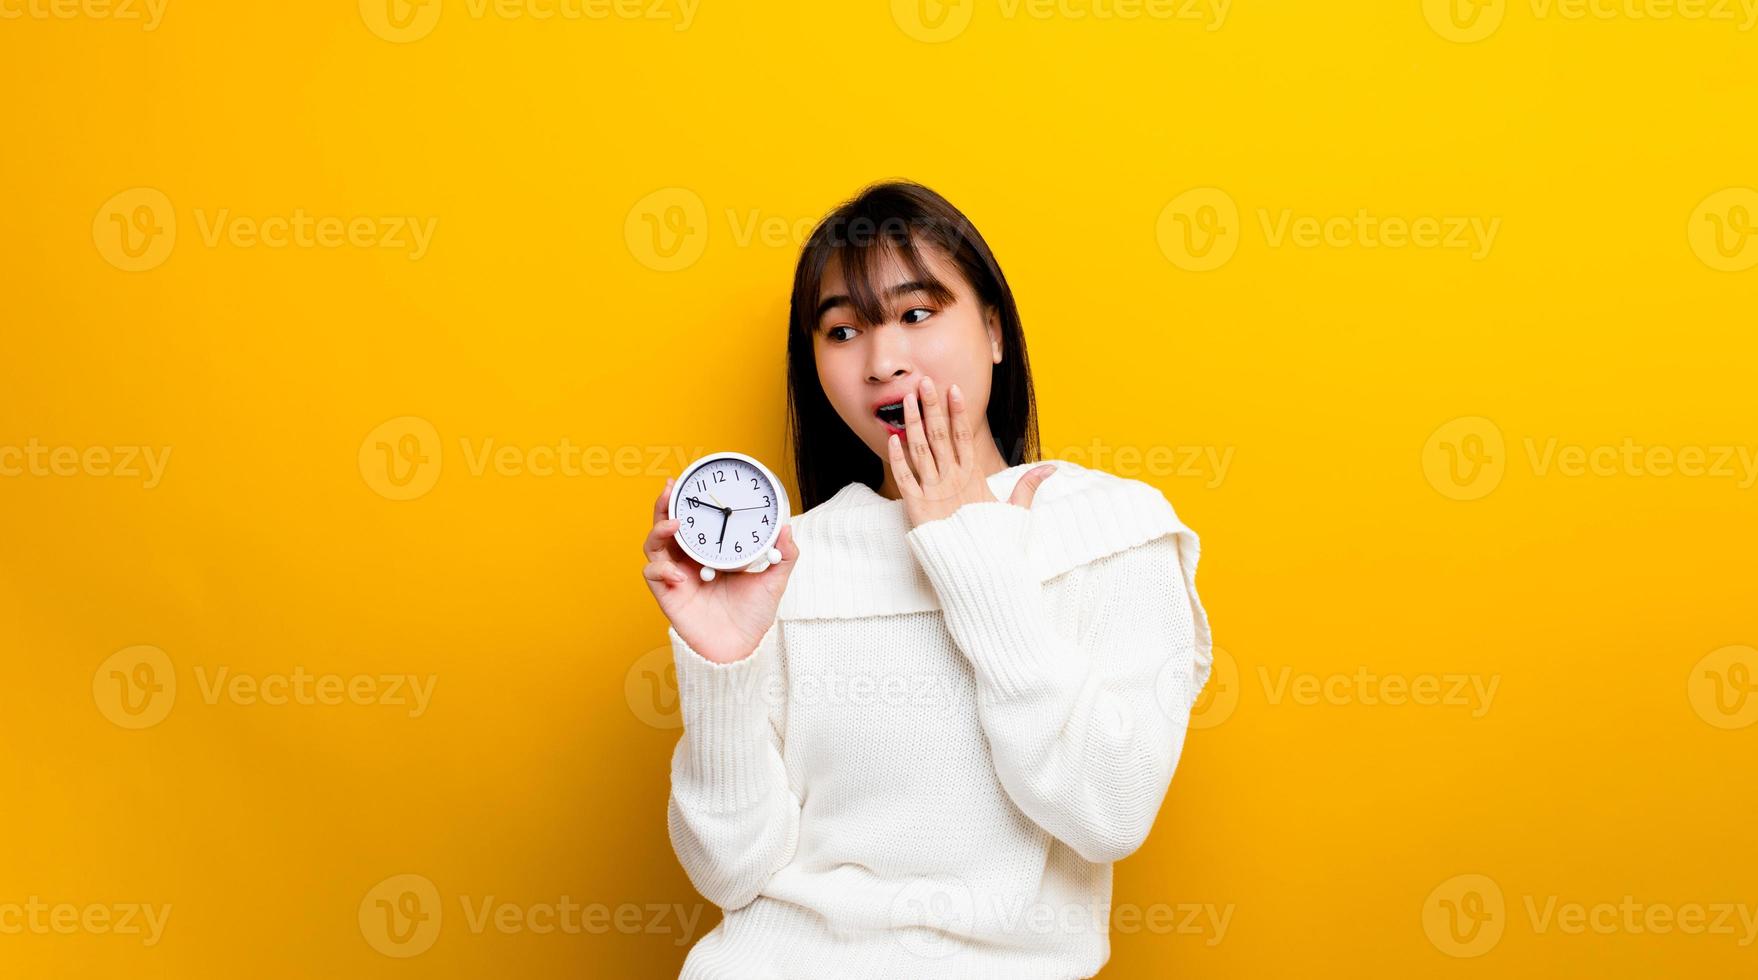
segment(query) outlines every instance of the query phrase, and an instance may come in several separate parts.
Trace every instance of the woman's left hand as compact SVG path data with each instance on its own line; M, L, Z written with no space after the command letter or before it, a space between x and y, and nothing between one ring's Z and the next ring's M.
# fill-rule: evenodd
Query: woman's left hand
M924 376L917 392L910 392L903 401L908 449L896 434L889 438L888 455L893 477L904 503L907 521L911 527L951 515L965 503L999 502L987 485L986 475L976 472L974 438L961 390L954 384L944 400L951 402L949 411L932 380ZM1007 502L1029 509L1038 486L1056 470L1048 464L1030 470L1019 479Z

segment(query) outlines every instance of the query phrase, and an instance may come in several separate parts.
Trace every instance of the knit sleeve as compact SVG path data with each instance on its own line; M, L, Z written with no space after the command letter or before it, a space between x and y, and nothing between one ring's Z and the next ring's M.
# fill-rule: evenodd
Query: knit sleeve
M781 669L781 625L773 624L751 657L721 665L700 656L672 627L667 630L673 649L684 732L673 751L668 816L670 842L692 884L706 898L724 909L736 909L751 902L771 877L791 859L797 845L801 802L789 785L782 753L782 705L786 702Z
M973 666L979 687L978 710L1000 781L1022 813L1090 862L1114 862L1134 852L1146 840L1180 757L1192 703L1207 675L1203 622L1175 535L1163 534L1071 569L1079 601L1055 613L1025 557L1029 509L998 501L966 504L947 517L921 524L907 535L911 547L939 597L948 630Z

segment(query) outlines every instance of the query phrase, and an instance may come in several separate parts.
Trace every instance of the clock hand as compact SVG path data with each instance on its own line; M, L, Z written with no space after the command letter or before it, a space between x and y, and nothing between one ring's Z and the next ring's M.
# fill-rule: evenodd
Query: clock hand
M693 502L705 507L719 510L724 513L729 510L722 505L711 504L698 498L693 496L683 498L687 501Z
M724 538L727 527L730 520L730 510L723 508L723 524L720 536L717 540L717 549L724 542Z

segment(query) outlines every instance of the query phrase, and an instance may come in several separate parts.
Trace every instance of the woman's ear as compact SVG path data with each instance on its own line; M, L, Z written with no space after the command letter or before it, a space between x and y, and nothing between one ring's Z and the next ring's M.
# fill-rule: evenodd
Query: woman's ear
M998 313L993 307L986 309L986 328L991 344L991 351L992 363L997 364L1001 363L1003 352Z

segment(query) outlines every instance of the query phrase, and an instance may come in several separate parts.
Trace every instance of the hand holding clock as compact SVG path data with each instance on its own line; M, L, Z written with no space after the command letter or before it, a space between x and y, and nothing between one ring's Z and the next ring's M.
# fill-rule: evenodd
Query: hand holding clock
M906 519L911 527L951 515L965 503L998 502L984 475L975 470L977 454L962 392L955 383L946 397L951 409L946 408L931 379L923 376L918 392L910 391L903 400L908 451L895 433L888 438L889 466L905 507ZM1028 471L1017 482L1007 502L1029 509L1038 486L1056 470L1048 463Z
M655 503L654 524L642 547L648 561L643 573L645 581L673 627L694 650L713 663L732 663L750 656L776 618L776 612L799 553L793 541L791 526L783 526L775 542L782 560L761 573L720 575L706 582L687 570L688 557L673 537L680 522L667 516L673 480L669 479ZM703 502L728 517L735 508L719 507Z

